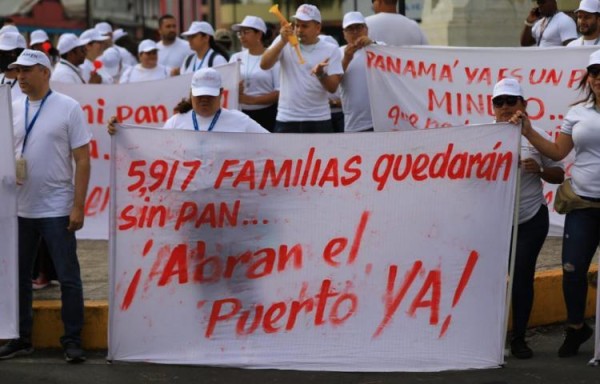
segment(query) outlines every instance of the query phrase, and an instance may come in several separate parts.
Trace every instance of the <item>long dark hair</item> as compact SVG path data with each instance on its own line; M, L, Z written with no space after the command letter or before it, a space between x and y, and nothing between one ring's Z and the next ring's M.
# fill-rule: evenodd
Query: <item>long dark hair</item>
M589 72L586 71L585 75L583 77L576 88L580 93L585 94L585 98L579 100L570 105L573 106L581 103L592 102L595 106L596 100L596 96L595 94L589 85L588 80L589 76Z
M221 55L225 58L227 62L229 61L230 57L229 53L219 44L215 41L214 37L209 35L209 46L216 52Z

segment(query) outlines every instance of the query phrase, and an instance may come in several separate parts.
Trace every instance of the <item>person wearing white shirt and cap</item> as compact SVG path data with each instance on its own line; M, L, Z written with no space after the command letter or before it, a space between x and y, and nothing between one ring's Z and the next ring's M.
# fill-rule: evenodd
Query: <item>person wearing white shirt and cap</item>
M118 83L123 70L122 58L116 46L108 47L99 58L98 60L102 62L102 67L98 71L103 78L106 77L112 80L113 83Z
M139 63L136 57L130 50L131 49L134 53L137 49L137 45L129 38L129 34L120 28L114 30L112 34L112 46L117 49L121 57L121 62L124 67L134 66Z
M80 66L82 75L85 81L91 84L108 83L107 79L103 79L97 72L97 67L94 63L96 60L103 52L106 47L105 42L110 38L107 36L102 36L98 30L92 28L85 31L80 35L80 39L87 41L86 48L86 58L83 64Z
M113 29L111 25L107 22L100 22L96 24L95 23L94 29L98 31L102 36L108 37L108 39L104 41L105 47L105 49L111 46L112 46L113 42L112 37Z
M185 59L180 68L180 74L192 73L202 68L207 68L219 65L227 64L228 54L214 42L214 29L210 24L204 21L194 21L186 32L181 34L188 39L189 45L194 52Z
M581 35L580 37L567 44L567 47L574 47L596 45L600 42L600 0L582 0L579 5L579 9L575 10L578 31Z
M161 39L157 44L159 51L159 63L168 68L171 76L179 75L180 68L186 58L187 57L194 53L191 49L189 43L177 36L177 25L175 17L170 14L165 14L158 19L158 31Z
M30 38L29 48L32 49L41 51L47 54L51 61L54 66L58 61L60 59L60 55L57 48L53 47L48 35L45 31L41 29L37 29L31 33Z
M18 57L25 48L26 50L26 42L23 36L17 32L6 32L0 35L0 84L5 84L10 86L11 90L11 98L13 102L20 99L24 96L20 88L17 84L17 73L15 69L9 69L9 65L16 61Z
M265 23L260 17L252 16L246 16L241 23L232 25L232 30L236 32L244 50L235 54L231 57L230 62L240 61L241 82L239 88L239 99L242 111L270 131L274 131L277 108L277 102L279 95L279 63L269 70L260 69L260 59L266 49L263 44L267 28Z
M127 83L145 81L158 80L167 78L169 75L166 68L158 63L158 49L156 43L152 40L147 39L142 41L139 45L138 52L140 63L132 67L128 67L123 73L120 79L120 84Z
M51 76L51 81L78 84L84 84L86 83L81 73L80 66L84 62L86 55L85 48L88 41L79 39L74 33L64 33L59 37L58 48L61 58L57 64Z

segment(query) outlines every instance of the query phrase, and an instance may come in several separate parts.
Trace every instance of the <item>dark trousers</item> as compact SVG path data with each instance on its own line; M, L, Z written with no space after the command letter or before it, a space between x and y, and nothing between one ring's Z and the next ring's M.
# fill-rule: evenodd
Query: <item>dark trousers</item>
M538 211L530 220L518 225L518 230L513 278L512 295L512 307L513 337L524 337L533 303L534 295L534 284L535 270L537 259L543 245L549 229L549 215L547 205L541 205Z
M312 121L290 122L286 122L276 121L275 132L278 133L333 133L333 130L331 120L326 120L322 121Z
M242 110L242 112L246 114L255 121L270 132L274 132L275 128L276 117L277 111L277 104L274 104L266 108L255 110Z

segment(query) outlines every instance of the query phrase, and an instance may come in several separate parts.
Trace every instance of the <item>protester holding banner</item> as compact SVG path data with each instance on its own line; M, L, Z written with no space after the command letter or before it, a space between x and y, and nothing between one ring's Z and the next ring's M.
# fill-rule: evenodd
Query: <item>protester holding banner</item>
M89 143L92 136L79 103L72 98L51 90L49 85L51 65L47 56L40 51L24 50L15 62L8 67L17 68L19 84L27 98L13 105L14 144L17 170L18 198L19 278L19 297L20 337L0 346L0 360L33 353L31 341L32 325L32 289L31 280L32 264L41 237L46 241L61 285L62 315L64 334L61 339L66 361L74 363L85 361L85 356L81 346L81 332L83 324L83 292L79 264L77 258L75 232L83 227L84 217L84 205L90 173L90 162Z
M160 64L166 67L170 72L170 76L179 75L179 70L185 59L185 58L194 53L187 42L177 36L177 25L175 17L169 14L165 14L158 19L158 32L161 38L161 39L157 44L159 52L158 58Z
M208 22L202 21L193 21L186 32L182 33L188 40L190 48L195 52L186 57L180 68L180 74L194 73L201 68L208 68L228 63L229 54L214 42L214 29Z
M535 270L537 259L549 230L549 213L543 191L542 181L555 184L561 183L564 179L564 171L561 164L541 155L526 139L522 137L521 144L520 164L521 174L518 229L512 291L512 318L513 330L510 344L512 356L523 359L533 357L533 352L525 340L525 334L533 303ZM526 112L527 102L524 97L522 89L518 81L512 78L505 78L494 85L492 102L497 123L506 122L518 111ZM540 135L548 137L546 132L536 127L535 129Z
M86 46L89 41L79 39L75 34L69 33L65 33L60 36L58 43L58 50L61 57L60 61L56 66L51 76L51 81L75 84L85 84L86 82L82 76L80 66L84 63L86 56Z
M578 37L576 24L572 18L564 13L558 11L557 0L536 0L537 6L531 9L524 23L524 27L520 39L521 46L530 46L537 45L538 47L563 46L567 44Z
M140 43L138 49L138 55L140 63L132 67L125 69L119 81L121 84L144 81L161 80L170 76L165 66L158 64L158 48L155 42L152 40L147 39Z
M364 16L359 12L347 12L343 19L343 35L348 44L340 48L343 55L342 64L344 70L344 74L340 85L341 91L342 106L344 114L344 132L350 132L373 131L373 124L371 114L370 101L368 92L366 68L366 55L363 48L374 43L368 36L368 28Z
M369 31L369 37L375 41L380 41L392 46L417 45L428 45L427 38L416 22L396 12L397 0L373 0L373 10L376 14L367 17L366 21Z
M578 31L582 35L577 39L572 41L566 46L570 47L598 45L600 38L600 0L582 0L580 3L579 8L575 11L577 19L577 27Z
M20 54L26 47L26 42L22 35L18 32L7 32L0 34L0 84L6 84L10 86L11 90L11 98L13 102L20 99L24 96L19 86L17 86L17 72L13 69L9 69L9 65L15 61Z
M245 113L262 126L271 132L274 132L277 110L277 103L279 96L279 74L280 68L278 63L272 68L266 71L260 68L261 55L266 51L263 42L267 29L265 22L260 17L252 16L246 16L240 24L234 24L231 29L237 33L244 50L231 56L230 62L239 61L242 80L239 87L239 98L242 110Z
M341 55L338 47L319 38L321 30L321 15L319 10L316 6L308 4L301 4L294 15L295 23L295 31L291 24L282 22L280 34L262 56L260 65L262 69L267 70L274 67L278 61L281 65L281 75L280 94L275 132L294 133L333 133L329 103L329 93L337 91L343 72L341 64ZM290 42L290 38L297 35L301 58Z
M570 108L566 115L556 142L547 140L533 129L527 114L517 111L510 121L516 124L522 124L522 133L542 154L558 161L564 159L573 149L576 155L571 171L571 179L566 181L576 196L580 196L583 202L600 202L600 153L598 146L600 135L600 49L590 55L587 71L579 84L579 89L586 93L585 99L577 102ZM600 208L591 207L571 210L566 214L563 239L562 257L563 273L563 291L567 312L567 320L566 337L558 352L559 357L570 357L577 354L580 346L593 335L593 331L584 321L588 285L587 276L591 261L600 242Z

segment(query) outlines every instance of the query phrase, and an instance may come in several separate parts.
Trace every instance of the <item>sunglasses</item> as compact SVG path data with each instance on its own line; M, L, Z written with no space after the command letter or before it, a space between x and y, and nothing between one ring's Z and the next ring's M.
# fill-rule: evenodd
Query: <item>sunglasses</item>
M499 108L506 104L506 105L511 107L516 105L520 98L519 96L498 96L493 99L492 102L494 106L494 107Z
M589 76L594 77L598 77L598 76L600 73L600 65L596 65L598 66L592 66L587 68L587 72Z

